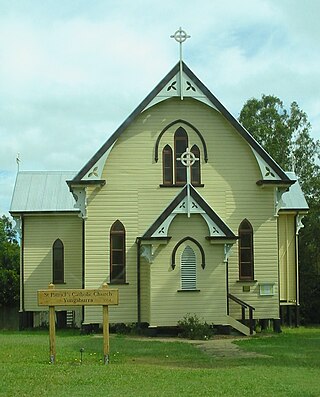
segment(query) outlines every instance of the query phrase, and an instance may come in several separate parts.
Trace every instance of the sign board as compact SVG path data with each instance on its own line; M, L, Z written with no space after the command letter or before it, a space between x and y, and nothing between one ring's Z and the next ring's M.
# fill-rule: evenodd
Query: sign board
M38 290L38 306L49 306L49 333L50 355L50 362L54 364L56 353L55 326L55 306L80 306L97 305L102 306L103 314L103 341L104 361L105 365L109 363L109 322L108 305L118 305L119 302L118 289L110 289L106 283L99 289L55 289L54 285L50 284L48 290Z
M38 306L84 306L95 305L99 306L108 305L118 305L118 290L114 289L105 289L103 288L99 289L58 289L38 290Z

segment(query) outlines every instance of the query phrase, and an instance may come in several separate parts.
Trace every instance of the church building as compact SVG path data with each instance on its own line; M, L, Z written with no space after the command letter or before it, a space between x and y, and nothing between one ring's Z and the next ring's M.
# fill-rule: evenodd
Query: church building
M99 288L105 283L119 290L119 305L109 307L111 323L143 323L150 327L174 326L187 314L195 314L209 324L229 326L246 335L252 334L255 322L270 319L278 329L282 311L287 311L298 317L299 297L298 258L298 234L308 207L295 175L284 171L230 113L180 58L177 63L95 154L80 170L50 172L18 171L10 212L16 222L21 239L21 293L20 302L21 326L39 326L47 321L47 313L37 303L37 291L48 287L51 282L58 288ZM102 323L102 310L100 306L74 307L59 307L58 322L77 326ZM177 41L182 44L181 28Z

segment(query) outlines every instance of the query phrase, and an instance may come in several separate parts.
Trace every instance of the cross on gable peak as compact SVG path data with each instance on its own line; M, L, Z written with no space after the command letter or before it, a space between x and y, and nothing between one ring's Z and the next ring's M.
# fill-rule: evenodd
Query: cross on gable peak
M184 30L180 27L174 34L169 37L176 39L175 40L181 44L181 43L185 41L189 38L191 37L191 36L187 34L185 30Z
M182 87L182 43L186 41L187 39L191 37L191 36L187 34L185 30L184 30L180 27L174 34L169 37L176 39L175 40L179 43L180 55L180 61L179 59L180 67L180 96L181 100L183 100Z

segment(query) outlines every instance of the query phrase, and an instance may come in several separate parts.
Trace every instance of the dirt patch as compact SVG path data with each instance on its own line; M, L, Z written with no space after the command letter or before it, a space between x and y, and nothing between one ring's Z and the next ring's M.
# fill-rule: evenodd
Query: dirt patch
M188 343L193 345L199 349L210 355L217 357L232 358L248 358L259 357L270 358L271 356L264 355L254 352L249 352L242 349L237 345L234 342L238 340L243 340L248 338L244 337L220 336L209 340L192 340L176 338L165 337L161 338L155 337L134 337L134 339L146 341L174 342Z
M254 352L250 352L244 350L234 343L234 341L242 339L236 338L232 339L215 339L207 341L197 341L195 344L196 347L210 355L218 357L223 357L242 358L265 357L271 357Z

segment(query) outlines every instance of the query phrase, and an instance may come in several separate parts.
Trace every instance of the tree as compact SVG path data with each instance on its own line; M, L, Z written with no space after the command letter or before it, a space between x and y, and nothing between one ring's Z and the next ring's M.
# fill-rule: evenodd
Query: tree
M13 305L19 301L19 274L20 250L12 224L9 218L4 215L0 218L0 305Z
M301 110L296 102L292 102L289 111L285 109L282 101L277 97L270 95L262 95L261 99L252 98L245 103L240 113L239 121L253 136L285 171L294 170L297 176L307 199L310 209L308 214L303 221L305 227L301 230L299 242L300 276L300 287L302 314L306 322L320 322L320 246L319 242L320 228L320 168L318 161L320 150L320 144L310 136L311 125L305 112Z
M289 111L285 109L282 101L277 97L270 95L263 95L260 100L253 98L247 101L240 112L239 121L253 136L285 171L290 171L294 170L298 176L304 192L308 199L312 199L317 197L320 190L320 168L317 162L318 157L320 153L320 142L312 139L310 135L311 125L305 112L301 110L296 102L292 102Z

